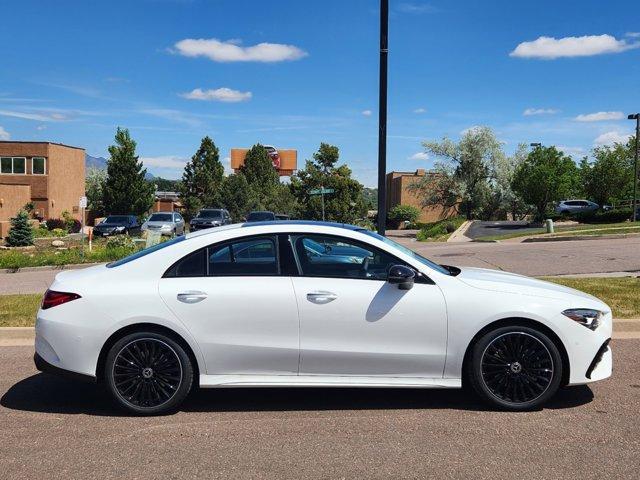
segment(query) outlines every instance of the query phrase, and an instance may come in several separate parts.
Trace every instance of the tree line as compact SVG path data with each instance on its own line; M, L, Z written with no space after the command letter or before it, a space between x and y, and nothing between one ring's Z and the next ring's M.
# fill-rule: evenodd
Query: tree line
M339 148L322 142L317 152L290 179L290 183L282 183L265 148L259 144L254 145L247 153L244 164L240 170L225 177L219 150L212 139L206 135L201 141L199 148L185 165L181 180L173 184L178 189L185 217L190 219L202 208L224 208L228 210L234 221L241 221L252 210L268 210L310 220L322 220L321 198L310 194L311 190L323 187L333 189L334 193L324 196L325 218L331 221L353 223L364 220L371 205L372 191L353 178L351 170L344 164L339 164ZM109 147L109 158L106 171L92 169L87 175L86 190L89 206L97 214L133 214L141 216L147 213L153 205L155 189L162 190L172 184L163 179L149 181L145 179L146 170L136 153L136 144L127 129L118 128L115 137L115 144Z
M585 156L578 164L568 155L554 146L537 146L532 149L520 144L513 155L505 154L502 144L489 127L475 127L464 133L457 143L445 137L442 141L423 142L424 149L440 159L435 165L433 172L409 187L420 199L423 207L440 206L459 212L469 219L503 219L509 217L520 219L530 214L537 220L542 220L557 201L573 198L582 198L591 200L601 205L617 205L632 198L633 186L633 159L636 139L632 136L626 144L617 143L611 146L595 147L591 153L592 160Z

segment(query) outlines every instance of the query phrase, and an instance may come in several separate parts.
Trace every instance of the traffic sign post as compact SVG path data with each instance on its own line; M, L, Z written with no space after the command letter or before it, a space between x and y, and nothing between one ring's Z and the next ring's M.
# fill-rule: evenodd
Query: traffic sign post
M313 189L309 191L309 195L321 195L322 213L322 220L325 221L325 212L324 195L334 193L335 191L334 189L326 188L325 189L322 185L319 189Z

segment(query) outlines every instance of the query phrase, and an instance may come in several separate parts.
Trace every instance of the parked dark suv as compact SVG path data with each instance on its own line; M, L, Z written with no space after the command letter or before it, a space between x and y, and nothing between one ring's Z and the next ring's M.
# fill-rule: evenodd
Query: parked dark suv
M135 215L111 215L107 217L93 228L93 234L97 236L106 236L118 234L131 234L140 232L140 225Z
M275 221L277 219L274 213L270 211L253 211L249 213L246 219L246 222Z
M193 231L230 224L232 223L229 212L225 209L202 209L190 222L190 231Z

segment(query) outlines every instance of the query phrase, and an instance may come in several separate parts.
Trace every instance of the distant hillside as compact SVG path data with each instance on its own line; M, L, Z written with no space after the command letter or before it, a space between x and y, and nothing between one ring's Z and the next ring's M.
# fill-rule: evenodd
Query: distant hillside
M103 157L94 157L85 153L85 166L87 171L91 168L96 168L101 170L107 168L107 159ZM145 179L150 180L155 178L155 176L147 171L146 176L145 174Z

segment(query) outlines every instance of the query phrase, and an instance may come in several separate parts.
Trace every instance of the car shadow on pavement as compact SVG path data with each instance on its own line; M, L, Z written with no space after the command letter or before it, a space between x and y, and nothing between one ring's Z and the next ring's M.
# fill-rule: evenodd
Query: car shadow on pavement
M203 389L192 392L180 409L185 412L291 411L321 410L432 409L442 409L484 411L491 410L465 390L373 388L240 388L236 389ZM112 403L105 388L99 385L75 381L41 373L27 378L13 385L0 399L0 405L9 409L34 412L104 416L121 416L126 415ZM562 388L544 408L560 409L577 407L592 402L593 394L588 386Z

